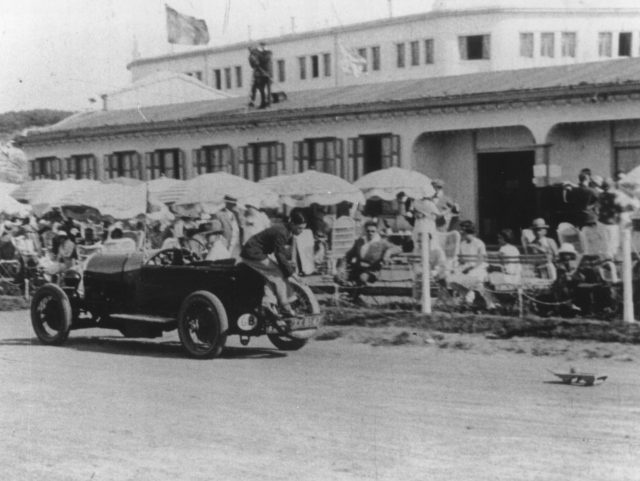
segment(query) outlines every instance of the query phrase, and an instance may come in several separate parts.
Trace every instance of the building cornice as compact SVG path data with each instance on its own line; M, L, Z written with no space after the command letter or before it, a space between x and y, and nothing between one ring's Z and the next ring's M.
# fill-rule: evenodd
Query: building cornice
M39 132L16 138L15 143L19 146L35 146L101 139L148 136L163 136L169 134L203 131L207 133L234 130L247 130L305 123L346 122L414 115L432 115L517 109L532 105L547 107L558 105L579 105L640 99L640 83L622 85L618 84L595 85L467 95L451 97L423 98L384 102L375 102L312 108L284 110L249 110L225 112L193 119L152 122L78 129L67 131Z

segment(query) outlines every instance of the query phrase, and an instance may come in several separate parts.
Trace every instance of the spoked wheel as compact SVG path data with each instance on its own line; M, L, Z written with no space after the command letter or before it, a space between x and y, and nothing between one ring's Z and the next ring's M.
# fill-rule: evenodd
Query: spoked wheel
M50 345L59 345L64 343L68 337L72 321L72 311L69 299L63 290L55 284L46 284L37 290L32 298L31 307L31 322L36 335L41 342Z
M298 314L317 314L321 311L316 298L307 286L300 284L293 280L289 280L297 299L290 305ZM307 343L308 339L312 334L314 330L310 330L305 336L305 331L291 335L268 334L268 338L273 345L280 350L285 351L293 351L301 349ZM306 337L296 337L301 335Z
M197 358L214 358L220 354L226 342L228 327L228 322L225 309L220 300L214 295L207 291L197 291L188 296L183 302L178 319L178 331L181 342L188 354Z

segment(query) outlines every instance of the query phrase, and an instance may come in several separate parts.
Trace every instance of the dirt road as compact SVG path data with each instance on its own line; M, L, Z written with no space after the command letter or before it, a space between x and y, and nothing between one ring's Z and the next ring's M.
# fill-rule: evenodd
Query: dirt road
M0 463L3 479L10 480L354 480L640 480L640 347L635 347L632 358L582 359L573 364L610 375L605 384L588 388L555 384L546 368L566 368L569 362L562 356L535 356L499 350L490 355L473 350L443 349L435 345L374 347L345 340L313 341L301 351L284 355L265 343L227 350L222 359L202 362L185 358L174 336L155 341L126 340L109 331L73 331L67 346L56 348L35 344L25 311L0 314Z

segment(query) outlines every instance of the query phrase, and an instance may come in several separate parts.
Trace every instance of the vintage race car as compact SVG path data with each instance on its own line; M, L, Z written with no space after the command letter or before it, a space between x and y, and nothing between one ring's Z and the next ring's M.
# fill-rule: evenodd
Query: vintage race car
M31 322L38 339L45 344L61 344L65 342L71 330L95 327L118 330L126 337L158 338L165 332L177 329L182 344L190 356L201 358L212 358L220 354L229 335L238 335L245 346L252 337L264 335L280 350L296 350L301 348L319 327L322 317L317 300L308 287L292 279L291 284L297 299L291 305L299 315L289 319L280 318L261 306L264 292L264 279L246 265L232 261L203 261L194 252L184 249L167 249L149 253L139 252L127 254L97 254L90 258L82 274L72 270L65 273L59 285L47 283L34 293L31 304Z

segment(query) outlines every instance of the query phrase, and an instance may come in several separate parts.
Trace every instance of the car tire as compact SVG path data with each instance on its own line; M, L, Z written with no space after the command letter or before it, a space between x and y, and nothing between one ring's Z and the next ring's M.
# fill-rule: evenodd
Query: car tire
M37 337L43 344L52 345L61 345L67 340L72 322L72 310L70 302L66 294L59 286L52 284L46 284L38 289L33 295L30 309L32 326Z
M188 296L182 303L178 317L178 333L183 347L190 356L203 359L209 359L219 356L226 342L228 330L228 321L226 311L221 301L213 294L207 291L196 291Z
M296 281L291 278L290 283L297 297L297 300L292 307L299 313L304 314L316 314L320 313L320 306L315 296L309 288L309 287ZM278 350L285 351L293 351L298 350L305 346L308 341L308 337L300 338L276 334L268 334L267 336L270 341Z

